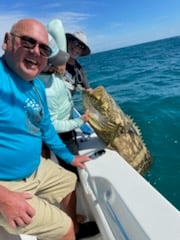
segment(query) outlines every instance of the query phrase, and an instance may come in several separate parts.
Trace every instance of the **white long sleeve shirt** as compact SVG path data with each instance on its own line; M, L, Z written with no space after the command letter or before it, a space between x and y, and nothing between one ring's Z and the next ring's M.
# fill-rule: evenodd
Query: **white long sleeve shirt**
M73 119L72 116L73 106L73 102L72 97L70 92L67 88L64 81L63 77L56 76L55 74L47 75L49 74L41 74L40 77L43 82L44 82L46 89L46 93L49 111L50 113L51 119L55 128L58 133L67 132L75 129L82 126L83 125L83 121L80 117Z

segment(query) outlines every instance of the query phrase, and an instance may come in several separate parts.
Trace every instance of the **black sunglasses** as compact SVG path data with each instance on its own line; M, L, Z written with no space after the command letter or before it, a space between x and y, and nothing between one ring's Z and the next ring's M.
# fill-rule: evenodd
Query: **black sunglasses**
M73 39L71 40L74 46L77 46L81 48L81 49L85 49L85 45L78 41L79 40Z
M20 38L21 42L21 45L25 48L29 49L33 49L38 43L39 47L39 50L41 55L45 57L49 57L52 53L52 52L51 48L47 45L42 43L39 43L38 41L31 37L27 36L24 35L20 36L14 33L10 33L12 36Z

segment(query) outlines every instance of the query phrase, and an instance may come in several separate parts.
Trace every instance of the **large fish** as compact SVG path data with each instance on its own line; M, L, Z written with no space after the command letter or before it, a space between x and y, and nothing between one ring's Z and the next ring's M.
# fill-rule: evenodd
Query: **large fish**
M102 86L97 87L97 88L82 92L83 103L84 107L90 110L89 123L96 133L107 146L108 148L116 150L127 162L141 174L144 174L149 168L151 164L152 160L151 156L144 143L139 129L130 117L123 112L114 100L106 91Z

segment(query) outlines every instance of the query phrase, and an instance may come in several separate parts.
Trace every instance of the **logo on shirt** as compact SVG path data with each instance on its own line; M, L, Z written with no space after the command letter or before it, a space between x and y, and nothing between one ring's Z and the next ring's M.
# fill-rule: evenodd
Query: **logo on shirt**
M26 119L26 123L27 127L31 133L35 133L35 134L39 133L40 129L40 122L42 118L42 107L33 99L27 98L25 101L25 105Z

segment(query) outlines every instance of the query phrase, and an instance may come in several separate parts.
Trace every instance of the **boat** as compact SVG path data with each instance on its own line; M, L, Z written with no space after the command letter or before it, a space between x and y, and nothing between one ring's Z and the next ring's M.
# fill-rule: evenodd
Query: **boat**
M89 220L95 220L101 233L93 237L84 239L85 240L171 240L169 239L180 240L180 212L163 196L134 169L116 152L107 148L87 123L80 129L78 129L77 134L80 150L80 154L88 154L92 159L86 163L85 169L79 169L80 183L77 188L78 203L77 208L77 212L87 216ZM36 236L30 236L24 235L16 236L7 234L2 228L0 231L0 240L37 240ZM52 153L52 159L56 161L55 157Z

